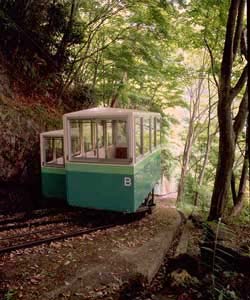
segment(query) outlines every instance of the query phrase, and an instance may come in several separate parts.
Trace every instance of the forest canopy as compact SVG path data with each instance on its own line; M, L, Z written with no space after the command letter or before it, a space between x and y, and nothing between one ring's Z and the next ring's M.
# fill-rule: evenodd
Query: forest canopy
M35 88L49 88L59 95L63 95L74 87L75 91L74 96L81 102L100 102L106 105L113 105L119 97L120 105L146 106L161 106L174 105L181 101L180 79L177 84L173 78L182 76L184 69L180 62L181 56L174 51L176 44L174 27L177 14L176 3L165 1L84 1L78 0L22 1L0 0L0 24L1 28L0 43L1 52L16 66L22 75L29 79L40 80Z

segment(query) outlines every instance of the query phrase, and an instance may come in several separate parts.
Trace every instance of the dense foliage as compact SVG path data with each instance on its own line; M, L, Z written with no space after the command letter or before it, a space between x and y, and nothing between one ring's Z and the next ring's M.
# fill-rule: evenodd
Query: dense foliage
M181 90L175 81L176 75L184 71L178 63L179 59L173 50L174 44L174 20L177 15L176 5L162 1L110 1L91 1L69 0L44 1L2 0L0 4L0 24L1 28L0 41L0 51L17 67L21 74L31 79L39 80L38 87L42 86L54 88L60 96L74 88L73 96L75 101L101 102L105 105L114 105L119 97L119 105L142 107L157 110L161 107L180 103L180 98Z
M0 24L1 28L0 43L2 52L24 75L30 79L46 78L50 73L59 73L69 62L71 47L81 43L83 39L83 33L82 26L77 19L72 22L70 15L71 7L70 3L64 3L61 1L24 1L0 0Z

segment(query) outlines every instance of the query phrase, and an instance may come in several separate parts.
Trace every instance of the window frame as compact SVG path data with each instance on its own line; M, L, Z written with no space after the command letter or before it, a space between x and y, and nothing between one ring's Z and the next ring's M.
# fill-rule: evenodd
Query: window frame
M143 130L143 116L137 115L135 115L134 118L134 127L133 131L134 141L134 155L135 161L137 161L141 159L143 157L144 153L144 147ZM140 141L141 151L139 155L137 157L136 148L136 128L137 123L136 120L139 119L140 121L140 133L141 133L140 137Z
M143 155L146 156L150 153L152 152L151 149L151 116L147 116L149 117L142 117L143 123L143 136L142 134L143 142ZM145 122L143 121L148 120L149 122L148 121L149 125L149 132L148 130L149 138L149 143L148 150L149 151L145 152L145 141L144 143L145 137L144 133L145 125L144 127Z
M160 146L161 148L162 140L162 129L161 131L162 123L161 118L157 117L155 117L155 146L156 144L155 148L158 149ZM160 122L158 123L159 125L159 135L160 133L159 139L159 143L157 143L157 122Z
M114 164L128 164L132 163L133 159L131 156L130 145L131 145L130 136L130 118L127 116L105 116L95 117L88 116L84 117L73 117L67 118L66 122L67 130L67 143L68 149L67 160L68 162L91 163ZM99 146L97 142L98 136L98 121L114 121L121 121L126 122L126 130L127 150L128 158L123 159L119 158L108 158L110 159L104 158L99 158ZM97 157L95 158L87 158L81 157L76 158L72 156L71 139L71 127L70 125L71 121L91 121L95 122L96 126L96 141ZM107 132L103 134L107 136ZM106 124L106 131L107 129L107 122ZM104 147L105 147L106 142L105 140Z
M153 114L149 114L145 113L146 114L135 114L133 118L134 118L134 126L133 130L134 140L134 153L135 163L142 160L143 159L151 154L155 151L159 150L160 146L161 148L161 117ZM142 121L141 125L142 129L142 133L141 137L142 141L142 154L141 154L137 156L136 153L136 119L141 119ZM150 142L149 147L149 151L145 152L144 141L144 122L145 118L149 120L149 128L150 126L149 135L149 140ZM158 145L157 142L157 120L159 121L160 127L159 132L160 130L160 142Z
M65 166L65 157L64 148L65 150L64 143L64 138L62 135L61 137L57 136L42 136L42 167L49 167L60 168L64 168ZM62 156L63 162L62 164L52 163L48 163L46 160L46 144L47 140L52 140L53 142L54 143L56 139L61 140L62 144Z

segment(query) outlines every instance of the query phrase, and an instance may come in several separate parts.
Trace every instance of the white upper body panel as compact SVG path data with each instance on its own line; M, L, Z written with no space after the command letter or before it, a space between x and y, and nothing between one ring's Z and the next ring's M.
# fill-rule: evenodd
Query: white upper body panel
M105 107L97 107L95 108L87 109L74 112L70 113L64 114L64 118L74 119L81 118L85 119L86 118L103 118L101 117L108 118L112 118L125 117L135 115L150 115L158 117L162 116L158 113L155 113L149 112L130 109L115 108Z
M64 131L63 129L61 130L57 130L45 132L41 133L41 136L44 137L56 137L54 138L59 137L64 137Z

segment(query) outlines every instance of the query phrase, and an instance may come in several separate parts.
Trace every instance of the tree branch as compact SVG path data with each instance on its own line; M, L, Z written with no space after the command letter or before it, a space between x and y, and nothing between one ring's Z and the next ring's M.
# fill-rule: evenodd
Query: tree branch
M247 80L248 74L248 63L244 68L244 69L238 81L234 87L232 88L231 89L230 93L231 97L231 101L233 101L233 99L237 96L244 86Z
M241 101L238 112L235 118L235 120L233 126L234 131L235 135L235 142L236 142L238 137L244 126L248 113L248 99L247 86L246 89Z
M243 23L245 8L245 0L241 0L240 7L239 5L239 10L237 20L236 30L235 31L233 45L233 62L235 58L240 45L241 37L243 29Z
M221 69L220 84L222 90L226 89L227 90L231 83L231 79L233 60L233 44L235 29L236 24L236 20L238 13L239 6L241 2L241 0L233 0L230 5L228 19L227 18L226 34L224 48L222 61L221 65Z
M213 54L211 49L208 43L206 38L204 38L204 41L206 46L209 53L210 58L211 62L212 72L213 78L217 88L219 91L219 86L214 70L214 64L215 66Z

